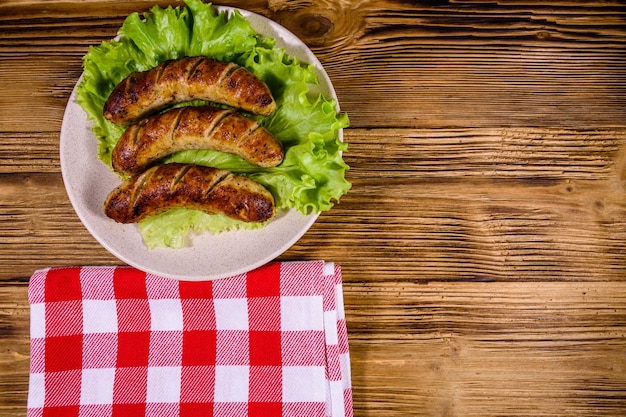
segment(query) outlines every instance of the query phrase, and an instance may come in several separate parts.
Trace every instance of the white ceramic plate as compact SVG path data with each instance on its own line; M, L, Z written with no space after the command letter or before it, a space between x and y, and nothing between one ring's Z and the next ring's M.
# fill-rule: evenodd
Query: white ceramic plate
M294 210L280 212L266 227L258 230L244 230L213 235L208 233L192 236L186 247L181 249L157 248L150 250L146 247L136 225L117 224L103 214L103 204L108 193L120 184L120 179L97 158L97 142L86 114L76 102L76 86L71 95L65 112L60 135L60 158L64 183L74 209L85 226L98 242L122 261L146 272L175 279L186 280L212 280L246 272L273 260L299 240L319 216L315 214L305 216ZM331 82L319 61L305 44L284 27L260 15L244 10L239 10L258 33L276 39L276 46L285 49L288 54L315 66L320 85L312 86L312 93L320 92L327 97L337 98ZM228 7L216 7L230 13L235 9ZM342 130L338 135L342 140Z

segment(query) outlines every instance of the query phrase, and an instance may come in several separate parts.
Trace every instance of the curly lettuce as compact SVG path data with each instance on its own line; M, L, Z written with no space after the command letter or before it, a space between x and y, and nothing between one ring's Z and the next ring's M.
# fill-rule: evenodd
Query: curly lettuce
M144 14L133 13L127 17L119 31L116 39L91 47L83 59L84 74L77 90L77 100L93 123L93 130L98 142L98 158L111 169L111 152L124 130L105 119L102 114L104 103L115 86L132 72L150 69L167 59L201 55L223 61L231 61L245 67L265 82L270 88L277 103L277 110L269 117L254 117L281 141L285 149L285 159L279 166L267 169L254 166L233 155L211 150L190 150L177 153L167 158L164 162L180 162L211 166L246 175L271 190L279 209L294 209L304 214L329 210L352 186L345 178L345 173L349 168L342 158L342 152L347 150L347 145L339 140L337 130L350 126L348 116L337 112L335 100L320 95L312 96L310 87L318 82L312 66L301 62L287 54L284 49L275 47L275 40L259 35L239 12L219 12L209 3L204 3L200 0L185 0L185 7L154 7ZM262 227L188 209L175 209L143 221L139 229L148 247L163 246L176 248L184 246L185 236L193 230L217 233L242 227Z

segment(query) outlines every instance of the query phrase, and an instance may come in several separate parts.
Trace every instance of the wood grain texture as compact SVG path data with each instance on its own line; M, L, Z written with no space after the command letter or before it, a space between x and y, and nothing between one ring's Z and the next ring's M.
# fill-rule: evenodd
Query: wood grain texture
M301 8L286 1L270 2L275 19L312 43L323 62L332 62L329 72L334 82L350 86L345 95L338 93L343 107L351 109L352 121L357 126L449 127L454 126L567 126L583 124L593 126L613 125L617 119L624 117L624 75L626 70L623 37L626 30L624 5L618 2L576 4L542 4L538 2L493 3L481 2L450 2L362 1L352 5L341 2L319 2L314 6ZM325 25L310 25L315 29L326 28L323 34L308 30L308 22L315 19L329 22Z
M413 282L391 284L368 281L346 292L346 300L349 308L352 361L365 364L354 371L356 415L454 415L471 416L496 415L519 416L618 415L626 410L626 398L623 390L611 390L610 385L626 383L623 345L625 308L624 284L550 282L546 283L431 283L424 285Z
M344 154L353 188L334 209L324 214L280 260L324 259L342 264L356 416L626 416L626 26L626 3L619 1L485 1L321 0L317 1L237 0L221 3L258 12L286 26L310 46L331 76L343 111L349 114L352 126L343 133L350 149ZM72 209L62 182L59 154L59 137L65 105L82 71L81 59L90 46L114 37L126 14L181 2L90 0L3 0L0 7L0 211L0 416L24 416L28 386L28 279L35 269L59 265L97 265L120 264L87 231Z

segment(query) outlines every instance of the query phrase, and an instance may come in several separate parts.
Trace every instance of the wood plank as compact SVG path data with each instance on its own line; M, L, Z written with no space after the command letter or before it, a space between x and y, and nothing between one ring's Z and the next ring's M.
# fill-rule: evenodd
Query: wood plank
M347 173L354 187L333 210L324 214L302 239L278 259L327 259L342 263L349 274L364 274L386 280L554 280L621 280L626 264L622 248L626 233L626 204L624 182L626 175L626 129L600 131L520 129L410 130L400 131L351 129L345 132L350 147L344 158L353 168ZM40 267L89 261L98 264L119 262L100 247L76 217L66 195L60 174L56 171L49 174L6 174L0 177L0 193L4 201L0 208L0 223L5 231L5 253L17 261L0 267L0 277L27 276ZM67 245L66 234L72 232L73 244ZM43 161L49 153L42 152Z
M49 132L0 132L0 142L2 145L0 148L0 174L7 173L60 173L59 134L58 130Z
M403 2L366 2L351 10L335 2L323 2L314 8L276 1L264 13L302 36L328 67L343 109L349 112L354 127L426 127L561 126L584 125L591 127L623 126L626 119L626 45L620 41L626 34L626 15L617 3L590 3L586 8L573 8L566 4L548 7L530 3L503 8L495 4L472 4L469 10L465 5L428 6ZM128 8L109 13L93 4L98 18L84 18L84 11L63 3L51 3L39 26L8 18L0 19L0 29L8 35L0 40L0 55L23 61L24 77L14 78L15 62L0 61L0 82L12 83L0 110L12 109L34 130L44 130L42 124L49 119L58 124L64 104L81 71L80 59L89 47L114 36ZM41 97L26 104L22 98L31 93L31 83L35 83ZM328 33L306 32L323 26ZM18 3L9 7L28 7L29 3ZM5 129L20 129L5 122Z
M386 178L448 179L452 178L533 179L537 182L612 179L619 189L619 182L626 178L626 126L605 129L555 128L490 128L422 129L361 129L352 127L344 130L344 138L349 148L343 157L352 168L347 175L352 179L371 179L375 171L384 171ZM0 173L19 172L60 172L59 145L59 124L52 124L49 130L37 132L0 132L0 141L4 144L0 151Z
M47 55L30 56L26 55L0 59L0 84L4 89L3 97L0 101L0 128L3 132L14 133L19 137L27 133L54 132L58 138L65 108L70 95L82 71L81 64L81 55L77 55L73 61L65 55ZM23 74L17 78L15 74L15 68L23 68Z
M626 287L624 283L467 283L381 283L365 278L361 281L346 284L345 292L352 361L360 366L353 374L355 415L364 416L440 415L469 416L577 416L594 415L617 416L626 413L625 376Z
M490 182L435 183L381 181L375 186L370 184L364 192L355 181L356 190L344 199L339 207L321 217L314 227L287 253L291 257L315 257L337 261L343 264L350 275L376 276L380 280L525 280L623 280L626 263L622 252L626 229L623 197L611 201L606 212L598 211L590 197L601 186L595 183L580 185L579 196L569 197L554 186L520 187L499 187ZM466 191L459 196L459 188L472 189L471 194ZM606 218L604 213L613 213L614 217Z
M0 278L7 279L14 277L28 277L37 269L58 265L88 264L120 264L117 258L107 252L89 233L82 224L73 209L66 193L60 174L0 174L0 229L3 230L0 248L4 262L0 263Z
M575 283L553 282L465 283L461 282L421 284L417 281L396 283L380 282L370 276L344 283L345 300L352 359L355 412L357 416L384 415L542 416L591 415L619 416L626 412L626 372L626 283L583 282ZM0 384L3 400L0 413L7 416L23 415L27 392L28 358L28 311L25 282L0 283L0 328L4 329L4 337L0 339L0 351L7 352L0 360L5 376Z
M348 129L343 132L349 148L344 157L352 168L348 174L351 178L372 179L373 175L396 179L402 178L439 179L459 178L488 179L528 179L531 185L540 182L591 180L612 180L617 183L626 177L626 128L599 129L516 128L467 128L456 129Z
M344 158L353 168L347 173L354 187L332 211L323 214L309 232L280 259L326 259L341 262L349 273L375 275L382 279L467 280L621 279L626 264L621 245L626 237L626 206L624 182L626 175L626 129L599 131L522 129L408 130L402 131L349 129L345 135L350 147ZM40 170L39 164L21 165L30 156L45 163L58 157L54 134L36 137L32 147L41 149L39 156L29 147L13 147L15 160L5 159L6 169L15 173L0 176L0 223L5 231L3 242L6 256L17 260L0 268L0 277L28 276L39 267L88 261L95 264L120 263L90 236L73 211L57 168L47 167L49 174L29 174L28 170ZM72 232L73 244L68 246L65 235ZM19 175L20 167L28 169Z
M30 312L27 295L27 282L8 282L0 281L0 353L0 369L2 373L0 380L0 415L10 417L18 416L22 417L26 415L26 404L28 392L28 380L30 355L29 334Z

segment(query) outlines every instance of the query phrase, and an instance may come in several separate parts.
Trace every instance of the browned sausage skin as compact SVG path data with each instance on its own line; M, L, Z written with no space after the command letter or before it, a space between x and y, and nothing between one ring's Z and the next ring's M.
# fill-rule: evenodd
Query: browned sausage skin
M234 219L246 222L265 222L274 216L274 200L272 194L261 185L243 176L237 175L225 170L195 165L171 163L155 166L127 180L110 193L105 202L104 209L106 215L117 222L124 223L133 223L174 208L181 207L200 210L211 214L220 213Z
M268 131L253 120L233 111L209 106L194 107L189 106L174 109L151 117L129 127L120 138L112 153L112 166L118 172L129 175L137 173L153 163L175 152L191 149L213 149L234 154L255 165L266 168L274 167L282 162L284 154L281 143Z
M202 100L220 103L253 113L268 116L276 109L276 104L270 91L265 83L247 70L234 63L226 63L199 56L166 61L147 71L132 73L116 86L106 102L103 111L104 117L115 124L126 125L133 123L152 113L174 104L194 100Z

